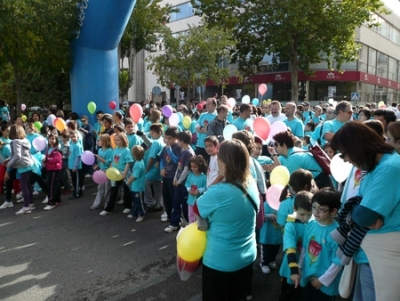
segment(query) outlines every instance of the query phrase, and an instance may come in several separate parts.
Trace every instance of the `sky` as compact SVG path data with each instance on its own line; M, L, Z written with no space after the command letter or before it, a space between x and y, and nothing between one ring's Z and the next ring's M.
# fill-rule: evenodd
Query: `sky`
M399 17L400 15L400 1L398 0L383 0L383 1L387 7L389 7L392 11L392 13L397 14Z

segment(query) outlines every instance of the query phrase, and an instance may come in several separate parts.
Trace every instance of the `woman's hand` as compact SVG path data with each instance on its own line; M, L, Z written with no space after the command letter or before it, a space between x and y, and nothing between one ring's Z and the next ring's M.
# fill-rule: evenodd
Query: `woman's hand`
M9 174L8 173L7 171L4 176L5 181L6 180L9 180L10 178Z

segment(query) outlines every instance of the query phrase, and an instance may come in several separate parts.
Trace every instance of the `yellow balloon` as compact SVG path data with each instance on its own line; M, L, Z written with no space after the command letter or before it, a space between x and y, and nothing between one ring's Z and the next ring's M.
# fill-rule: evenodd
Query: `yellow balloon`
M177 251L179 256L184 260L190 262L194 262L200 260L205 252L206 244L206 233L203 231L199 231L198 228L197 222L189 225L182 230L177 238Z
M106 170L106 176L109 180L114 181L118 181L122 180L122 176L119 170L115 168L111 167Z
M184 116L186 117L183 117L182 123L185 129L189 129L189 128L191 125L192 120L191 119L189 116Z
M270 175L270 181L271 185L279 184L284 186L288 185L290 177L290 173L288 169L284 166L282 165L278 165L280 166L276 166L272 171Z
M21 118L23 122L26 122L27 118L27 116L26 115L22 115Z

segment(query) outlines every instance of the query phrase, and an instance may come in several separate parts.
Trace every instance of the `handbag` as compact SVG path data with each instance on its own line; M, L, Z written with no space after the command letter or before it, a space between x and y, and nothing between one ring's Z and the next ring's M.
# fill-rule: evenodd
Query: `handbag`
M320 166L325 174L329 176L330 175L331 175L330 165L331 161L329 157L324 151L317 143L315 146L310 146L309 149L310 153L311 153L316 161Z
M353 290L355 279L357 273L357 269L358 265L354 262L353 258L352 258L349 264L345 266L339 282L339 293L341 297L345 298L349 298Z

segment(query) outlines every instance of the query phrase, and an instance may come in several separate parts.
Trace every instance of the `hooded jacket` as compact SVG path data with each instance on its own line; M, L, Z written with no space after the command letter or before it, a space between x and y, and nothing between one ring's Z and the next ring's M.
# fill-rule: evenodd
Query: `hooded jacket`
M33 165L34 162L30 152L31 146L31 145L28 139L24 138L24 139L13 139L10 145L11 147L11 154L10 159L7 165L7 169L20 168L28 167Z

